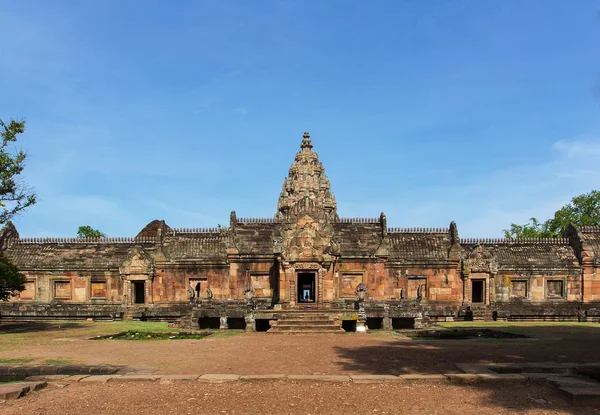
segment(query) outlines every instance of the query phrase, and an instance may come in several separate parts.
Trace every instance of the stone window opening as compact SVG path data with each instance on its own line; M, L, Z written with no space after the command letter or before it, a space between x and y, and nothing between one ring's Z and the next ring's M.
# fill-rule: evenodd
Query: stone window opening
M198 323L199 329L219 329L220 327L220 318L218 317L201 317L198 319Z
M546 280L546 299L564 299L564 281L561 279L553 279L551 280Z
M401 329L414 329L415 327L415 318L411 317L400 317L398 318L392 318L392 328L396 330Z
M481 304L485 303L485 279L472 279L471 282L471 298L472 298L471 302L477 304Z
M267 332L271 327L270 320L268 319L256 319L255 322L256 331L259 332Z
M347 332L356 332L357 321L355 320L343 320L342 323L342 329L343 329Z
M194 298L206 298L207 296L206 291L208 287L208 278L189 278L189 285L194 293Z
M62 281L54 281L54 298L59 299L71 299L72 294L71 291L71 282L69 281L64 280Z
M523 279L512 279L510 285L510 290L511 290L510 294L511 298L525 299L528 298L528 281Z
M133 287L133 303L136 304L145 304L145 281L132 281Z
M347 273L345 272L341 274L340 285L340 298L356 298L356 289L359 284L363 282L363 272L351 272Z
M106 299L107 295L107 285L106 281L100 280L92 280L90 286L90 298L95 299Z
M36 298L36 284L35 280L27 280L24 285L24 287L25 287L23 291L19 292L19 299L22 300L35 300Z
M383 318L367 317L366 322L366 324L369 330L376 330L383 329Z
M423 276L408 276L407 299L417 299L421 300L423 299L427 299L427 278Z

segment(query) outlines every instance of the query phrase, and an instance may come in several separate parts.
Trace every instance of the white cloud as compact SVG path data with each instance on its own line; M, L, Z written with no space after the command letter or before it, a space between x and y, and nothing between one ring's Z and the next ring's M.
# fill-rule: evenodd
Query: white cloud
M600 140L587 140L559 140L553 144L553 149L570 159L591 158L600 158Z

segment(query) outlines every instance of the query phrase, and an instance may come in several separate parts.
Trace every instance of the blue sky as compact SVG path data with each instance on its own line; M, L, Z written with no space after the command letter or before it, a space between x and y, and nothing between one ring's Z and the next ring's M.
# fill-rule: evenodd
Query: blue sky
M544 220L574 196L600 187L600 2L596 1L326 1L101 1L0 1L0 119L26 118L28 131L19 140L30 156L22 179L36 189L39 203L13 220L22 236L74 236L79 225L88 224L112 236L133 236L153 219L164 219L172 227L205 227L227 224L231 209L242 217L273 217L282 183L307 129L329 177L341 217L374 217L385 211L389 226L446 226L456 220L461 237L496 237L513 222L525 223L532 215Z

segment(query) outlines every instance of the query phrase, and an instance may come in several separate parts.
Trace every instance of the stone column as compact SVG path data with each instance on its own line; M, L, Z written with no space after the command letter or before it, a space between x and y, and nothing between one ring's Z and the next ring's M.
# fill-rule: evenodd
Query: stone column
M130 280L125 280L125 287L127 298L126 304L131 305L133 304L133 286Z
M392 320L389 315L389 304L384 304L384 310L383 325L383 329L387 330L391 330L393 328L392 324Z
M283 294L281 300L283 302L288 302L293 305L296 301L296 290L295 271L290 267L286 267L284 275L285 275L285 279L283 283Z
M144 281L145 300L145 304L152 304L152 280L148 279Z
M317 297L315 303L319 304L323 303L323 268L319 268L317 272L316 291L316 295Z
M469 281L469 275L467 274L463 274L463 300L462 302L463 306L468 305L469 305L470 301L469 300L469 287L468 289Z
M581 297L583 302L589 302L600 299L600 292L594 294L593 287L594 283L597 279L596 273L594 271L593 262L593 258L589 256L582 259L582 293Z

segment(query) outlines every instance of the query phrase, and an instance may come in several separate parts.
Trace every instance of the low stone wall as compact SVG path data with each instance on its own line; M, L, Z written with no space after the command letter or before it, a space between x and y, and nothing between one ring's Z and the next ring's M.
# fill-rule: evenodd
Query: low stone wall
M194 327L200 318L239 319L244 319L252 326L254 319L276 319L281 310L274 310L269 302L222 301L205 300L195 303L175 303L140 306L128 306L121 304L57 303L0 303L0 318L7 320L121 320L125 319L175 322L184 327ZM467 320L554 321L577 321L600 322L600 303L558 302L533 303L518 301L487 305L463 306L452 304L435 304L411 300L365 301L364 306L367 319L383 319L383 328L392 328L391 319L414 319L417 327L441 321ZM356 301L343 301L329 304L325 310L339 314L339 320L356 320L358 310Z

